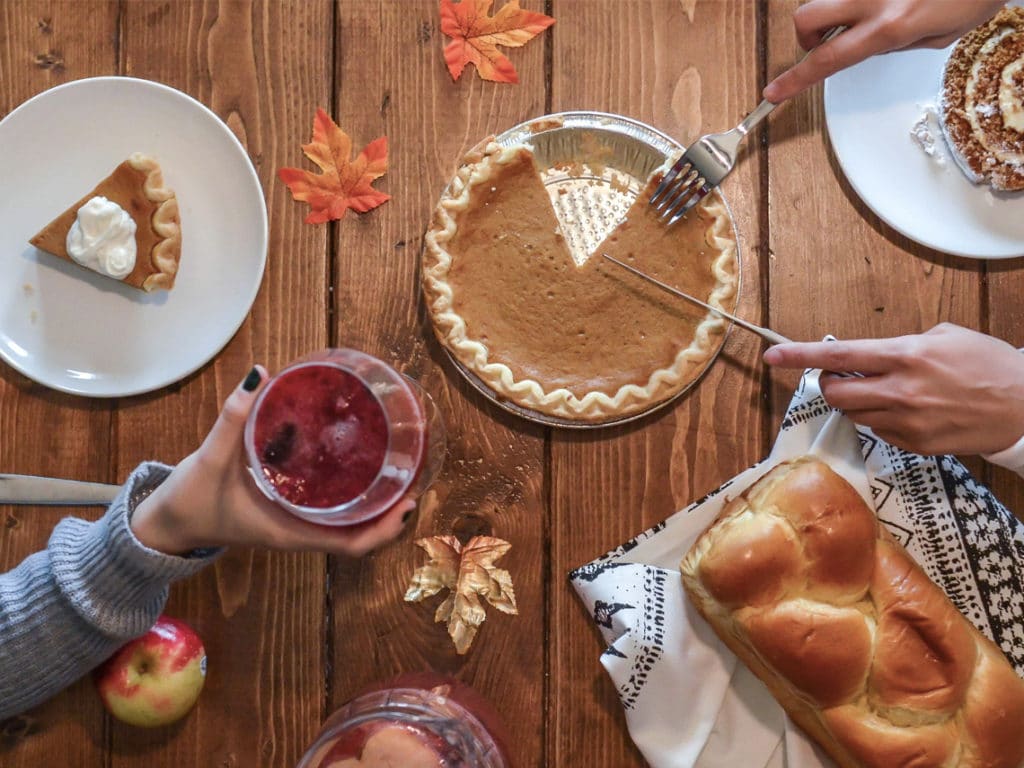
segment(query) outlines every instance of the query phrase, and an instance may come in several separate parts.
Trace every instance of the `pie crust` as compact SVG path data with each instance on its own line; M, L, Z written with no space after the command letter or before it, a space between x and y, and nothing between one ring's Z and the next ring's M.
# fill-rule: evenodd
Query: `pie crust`
M605 422L648 409L679 393L700 375L723 343L727 322L638 278L595 254L577 267L565 245L551 201L527 146L502 147L492 141L465 159L439 203L425 238L423 286L437 337L459 362L502 398L535 412L577 422ZM609 254L722 309L733 309L737 284L737 254L731 218L722 198L715 191L674 227L667 229L647 203L655 175L619 224L595 251Z
M77 217L78 210L94 196L103 196L122 207L135 220L137 253L135 268L121 282L145 291L160 289L169 290L173 287L181 256L181 233L179 209L174 192L165 186L159 164L153 158L135 152L80 200L68 208L29 241L34 246L77 265L67 252L66 237Z

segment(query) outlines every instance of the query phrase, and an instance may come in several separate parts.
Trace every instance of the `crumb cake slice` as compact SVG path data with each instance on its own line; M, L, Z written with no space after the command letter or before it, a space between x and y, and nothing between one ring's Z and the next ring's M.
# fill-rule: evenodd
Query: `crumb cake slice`
M121 209L134 223L135 264L126 264L124 277L116 277L106 272L94 270L141 290L172 289L177 274L181 252L181 231L179 210L175 193L165 186L159 164L152 158L135 152L91 191L58 216L30 240L31 244L42 250L83 267L90 268L73 256L68 237L79 221L81 211L98 199L103 201L97 205Z
M504 148L492 143L476 156L467 158L438 205L426 237L423 282L437 337L460 362L501 397L533 411L580 422L605 421L646 409L677 394L701 374L722 343L726 323L594 256L577 266L567 248L549 196L527 146ZM732 308L736 289L736 249L730 216L717 192L676 226L667 229L647 204L650 189L643 190L621 224L609 234L594 253L604 252L724 308Z
M1024 189L1024 7L1006 7L988 22L967 34L957 43L945 67L940 102L943 132L959 166L972 182L989 184L996 190L1011 191Z

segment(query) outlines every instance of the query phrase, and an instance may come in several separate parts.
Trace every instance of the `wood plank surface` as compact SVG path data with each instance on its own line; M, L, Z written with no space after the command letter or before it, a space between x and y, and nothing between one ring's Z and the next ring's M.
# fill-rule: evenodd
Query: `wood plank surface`
M224 120L250 154L263 185L270 218L270 246L264 281L250 316L215 360L178 384L144 396L108 401L62 396L0 366L0 470L118 482L144 458L175 462L195 448L212 424L225 397L256 361L272 370L328 345L363 349L419 381L433 397L448 426L446 466L398 541L360 560L238 550L173 591L166 611L197 626L209 652L210 674L196 710L174 727L143 732L112 721L86 679L33 712L0 724L0 766L70 765L74 767L294 766L328 714L360 691L402 673L432 670L467 682L496 704L507 724L516 768L628 768L645 764L628 734L617 692L599 662L603 642L566 578L567 572L642 532L767 454L798 376L762 367L763 341L734 328L718 360L691 391L658 413L621 427L581 433L541 427L503 412L464 381L433 337L418 285L423 235L440 194L464 153L483 139L529 118L569 109L608 111L642 120L685 144L703 133L730 128L758 102L764 82L801 56L790 20L799 0L522 0L522 6L555 16L556 25L523 48L505 50L521 77L518 86L484 82L471 66L454 82L443 62L438 0L0 0L0 118L48 87L83 76L121 74L160 81L194 96ZM820 87L781 107L752 138L723 189L734 217L743 267L738 313L797 339L874 337L920 332L946 320L983 330L1024 347L1023 259L989 263L940 255L891 231L852 192L828 145ZM418 605L401 601L411 574L424 560L415 538L452 533L464 541L481 532L508 539L514 547L500 564L513 575L520 616L491 610L469 654L460 657L433 616L439 597ZM304 225L305 205L294 202L275 174L283 166L311 167L302 154L317 106L324 107L351 136L356 151L381 135L389 137L389 172L374 185L393 196L383 207L327 225ZM0 506L0 571L42 547L64 509ZM1021 479L971 460L1008 506L1024 515ZM95 519L97 509L70 512Z
M691 392L658 414L630 425L586 433L553 431L551 438L551 578L547 588L551 605L550 720L545 766L642 766L641 755L630 741L615 688L598 662L602 647L599 635L565 578L568 571L629 540L760 458L763 442L759 413L760 371L756 363L761 341L734 330L717 362ZM588 109L623 114L651 124L685 144L704 133L731 127L757 102L759 72L757 7L750 3L660 1L607 3L596 0L555 0L552 14L559 19L553 34L551 110ZM723 189L735 218L742 258L742 292L738 311L756 320L760 314L761 197L761 150L754 143Z
M166 83L202 101L227 123L252 157L269 201L270 247L264 282L249 319L213 363L171 389L118 403L115 435L120 477L139 461L153 456L173 463L195 448L213 423L224 399L257 361L274 370L326 343L327 268L325 231L301 223L306 211L293 201L276 178L277 167L303 164L299 145L309 140L315 107L331 97L331 3L300 0L267 3L236 0L153 3L143 1L123 4L121 52L124 73ZM193 624L205 641L209 659L208 681L195 711L181 724L147 733L117 724L113 726L111 766L293 766L316 732L323 713L324 556L232 551L203 573L175 587L166 611Z
M62 2L14 0L0 4L0 116L4 116L27 99L51 87L83 77L117 72L118 7L115 1L83 5L72 1ZM61 394L29 381L6 365L0 365L0 466L5 471L70 477L87 480L113 481L110 403ZM91 683L87 678L36 710L4 724L0 741L0 765L16 768L44 765L102 765L108 727ZM0 506L0 571L12 568L26 556L45 547L53 527L67 514L96 519L103 510ZM26 313L32 311L38 286L22 285ZM25 241L46 221L26 223Z
M454 82L443 63L436 1L405 2L342 0L339 6L336 46L337 117L359 147L383 134L389 139L389 170L378 186L394 198L368 216L348 216L336 226L336 343L369 351L420 381L436 401L448 426L448 452L442 476L419 504L419 513L396 544L358 562L337 561L331 571L333 618L333 686L330 705L337 706L368 685L401 673L430 670L459 678L499 705L510 731L513 758L517 766L542 765L542 741L545 733L544 676L545 641L546 509L543 491L543 429L510 417L469 388L440 349L424 316L418 281L422 237L436 203L463 154L481 140L543 112L545 87L543 39L510 54L521 79L519 87L483 82L470 67ZM509 617L491 609L468 655L458 657L443 625L432 622L440 596L416 605L401 602L413 571L424 560L415 538L453 533L464 542L476 534L490 534L513 542L513 550L498 564L512 573L520 615ZM543 2L529 1L522 7L543 11Z

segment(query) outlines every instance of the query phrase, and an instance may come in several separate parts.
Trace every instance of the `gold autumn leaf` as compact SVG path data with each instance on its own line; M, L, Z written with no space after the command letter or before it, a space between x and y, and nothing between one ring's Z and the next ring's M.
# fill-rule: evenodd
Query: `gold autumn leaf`
M510 573L494 564L510 550L511 544L498 538L483 536L473 537L464 547L454 536L435 536L417 540L416 544L425 550L429 559L427 563L416 570L404 599L410 602L419 602L446 589L451 591L435 612L435 622L447 622L449 633L460 655L466 653L486 616L481 597L500 611L510 614L518 614Z

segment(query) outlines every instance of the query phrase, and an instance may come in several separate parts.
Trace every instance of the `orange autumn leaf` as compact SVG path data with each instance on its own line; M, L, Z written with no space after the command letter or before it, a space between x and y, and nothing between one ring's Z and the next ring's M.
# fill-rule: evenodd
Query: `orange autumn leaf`
M316 224L341 219L349 208L359 213L367 212L390 199L389 195L373 188L371 184L387 171L387 137L382 137L368 144L353 161L351 139L330 117L322 108L318 108L314 121L312 142L302 146L304 154L322 170L321 174L297 168L281 168L277 176L290 188L294 200L306 202L312 207L304 222Z
M518 75L512 63L498 50L497 46L521 47L545 29L555 23L555 19L540 13L520 9L518 0L509 0L493 17L488 15L494 0L440 0L441 31L453 40L444 48L444 57L453 79L458 79L467 63L473 63L482 79L499 82L518 83Z

